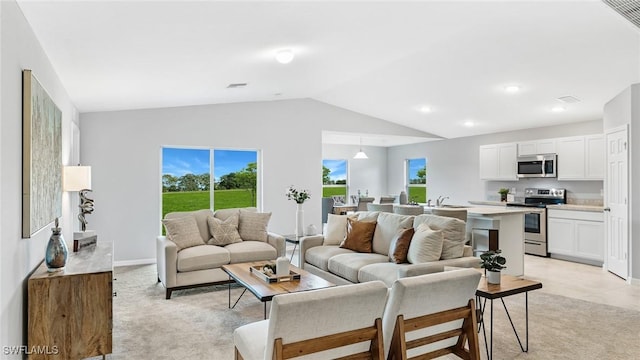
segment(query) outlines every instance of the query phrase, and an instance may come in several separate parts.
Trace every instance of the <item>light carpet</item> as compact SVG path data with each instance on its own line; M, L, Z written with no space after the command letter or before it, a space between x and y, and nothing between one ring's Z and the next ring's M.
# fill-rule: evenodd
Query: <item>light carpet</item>
M115 269L114 291L118 292L113 301L113 352L107 359L206 359L233 360L233 330L241 325L261 320L263 316L263 304L248 292L241 299L235 309L228 309L228 285L222 285L174 292L171 300L164 299L164 287L157 281L155 265L120 267ZM499 301L495 301L494 359L637 359L640 352L640 312L533 291L529 295L529 353L522 353ZM524 342L524 295L519 294L504 299ZM234 284L231 292L232 302L241 294L242 288ZM486 359L483 336L480 332L481 358Z

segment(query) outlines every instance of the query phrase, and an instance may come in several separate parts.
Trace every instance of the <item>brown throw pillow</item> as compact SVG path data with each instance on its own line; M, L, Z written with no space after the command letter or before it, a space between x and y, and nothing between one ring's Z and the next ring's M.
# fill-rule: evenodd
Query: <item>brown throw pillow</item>
M344 241L341 243L340 247L359 252L368 253L372 253L372 242L377 222L371 222L359 221L349 218L347 219L347 234Z
M390 245L389 254L390 261L397 263L397 264L408 263L407 256L412 238L414 234L414 230L415 229L411 228L399 230L391 241Z

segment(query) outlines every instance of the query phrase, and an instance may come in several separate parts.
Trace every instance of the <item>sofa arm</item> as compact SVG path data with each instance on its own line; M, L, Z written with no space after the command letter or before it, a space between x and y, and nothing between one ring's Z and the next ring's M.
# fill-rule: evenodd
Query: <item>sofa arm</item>
M157 265L158 279L164 284L166 288L171 288L177 286L177 247L175 243L164 236L157 236Z
M305 236L300 238L299 262L300 268L304 268L305 260L305 254L308 249L318 246L322 246L324 241L324 235L314 235L312 236Z
M286 245L285 238L282 236L274 233L268 232L267 241L267 243L273 246L277 251L277 257L286 256Z
M450 267L473 268L479 267L480 263L480 259L475 257L463 257L455 259L443 260L418 264L413 264L398 268L398 277L401 278L435 273L444 271L445 266Z

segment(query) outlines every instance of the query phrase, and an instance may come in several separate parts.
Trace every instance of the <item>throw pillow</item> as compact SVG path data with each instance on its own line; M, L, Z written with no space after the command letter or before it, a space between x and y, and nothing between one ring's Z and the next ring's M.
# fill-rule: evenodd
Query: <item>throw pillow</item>
M272 213L258 213L250 210L240 209L239 224L238 228L241 239L247 241L261 241L266 242L268 237L267 227Z
M398 231L391 241L389 250L388 252L390 261L394 262L398 264L404 263L408 262L407 256L412 238L414 234L414 228L409 228L407 229L402 229Z
M368 253L372 253L372 242L377 222L369 222L359 221L349 218L347 220L347 233L345 239L340 245L341 248L344 248L359 252Z
M340 245L343 240L345 239L347 231L347 215L338 215L328 214L326 233L325 232L323 245Z
M412 238L407 255L408 261L413 264L437 261L439 260L441 255L444 241L442 231L438 230L432 230L427 224L420 224L416 230Z
M186 248L205 244L200 234L195 218L192 216L181 217L168 219L163 219L162 222L165 228L168 239L175 243L179 251Z
M210 233L212 237L209 239L208 244L212 245L223 246L234 243L241 242L242 240L238 232L238 215L233 215L223 221L211 216L207 218Z

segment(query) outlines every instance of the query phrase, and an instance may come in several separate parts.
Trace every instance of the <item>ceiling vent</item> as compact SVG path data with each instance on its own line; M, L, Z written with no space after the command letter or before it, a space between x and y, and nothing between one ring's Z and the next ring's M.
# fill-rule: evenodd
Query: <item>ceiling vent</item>
M636 0L601 0L606 4L625 18L635 25L640 28L640 2Z
M247 86L247 83L232 83L228 85L227 88L231 89L236 88L241 88Z
M564 103L576 103L581 101L581 100L575 97L569 95L567 96L562 96L556 99L557 100Z

